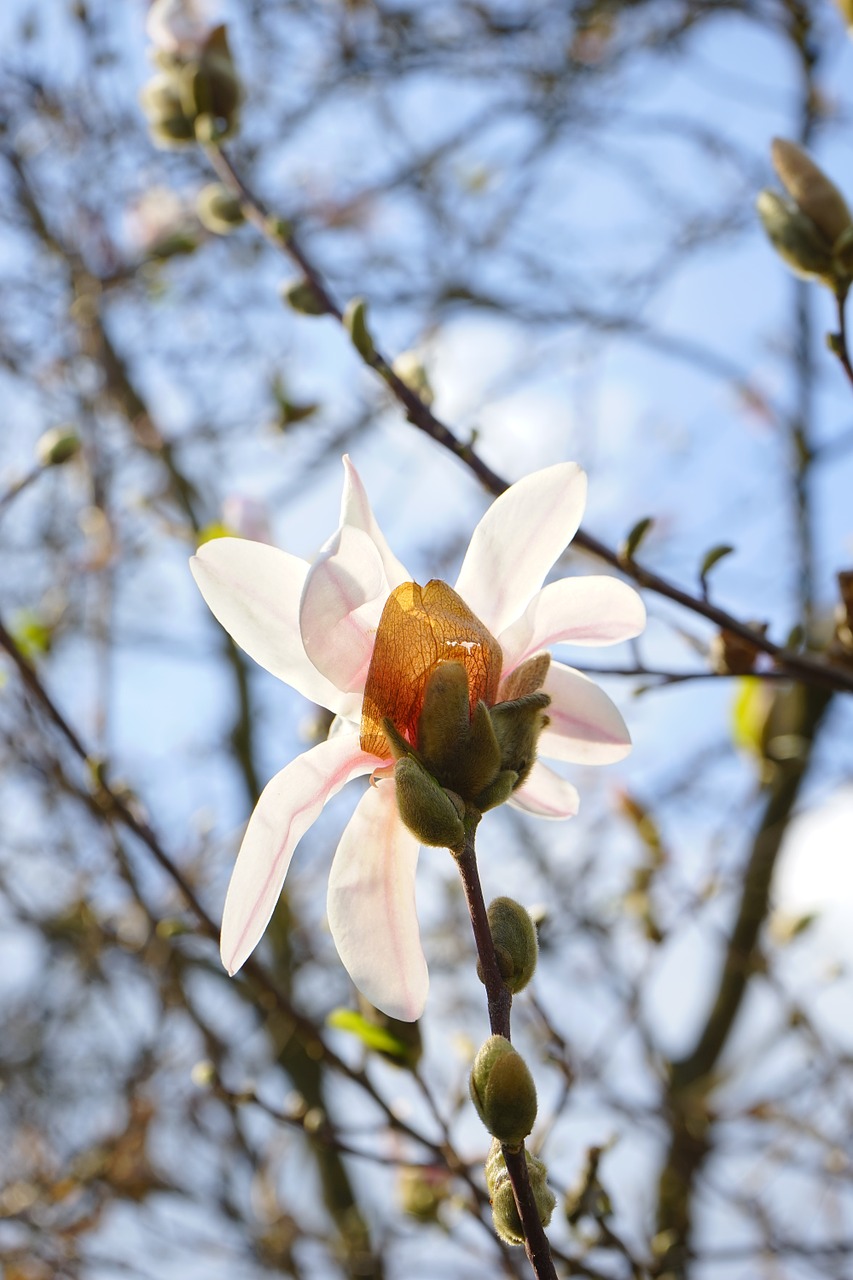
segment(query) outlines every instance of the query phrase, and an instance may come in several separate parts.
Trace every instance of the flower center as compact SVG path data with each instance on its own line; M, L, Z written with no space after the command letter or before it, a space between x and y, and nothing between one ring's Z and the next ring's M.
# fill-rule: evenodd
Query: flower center
M490 708L496 700L502 665L501 646L452 588L440 580L430 580L424 589L414 582L403 583L390 594L381 615L365 687L360 740L362 750L383 758L390 754L382 723L386 716L412 745L416 745L417 723L422 707L428 678L437 665L445 660L463 664L469 677L469 715L481 700Z

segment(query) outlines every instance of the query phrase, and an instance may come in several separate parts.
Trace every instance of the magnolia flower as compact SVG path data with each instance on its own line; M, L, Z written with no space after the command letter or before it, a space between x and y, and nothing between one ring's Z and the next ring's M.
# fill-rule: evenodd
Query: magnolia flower
M473 692L491 705L519 665L555 644L610 645L638 635L646 620L637 592L614 577L594 576L563 579L542 587L545 576L577 530L585 504L586 476L575 463L562 463L527 476L498 497L476 527L453 590L434 582L421 592L382 535L355 467L346 457L340 526L312 563L267 545L229 537L206 542L190 562L197 585L219 622L254 660L336 716L329 738L297 757L268 783L249 822L228 889L221 932L222 961L233 975L260 941L278 899L296 845L332 796L353 779L374 774L337 846L328 884L327 915L335 946L354 983L375 1006L393 1017L411 1021L422 1015L429 978L419 936L414 889L419 842L399 817L389 744L377 727L388 714L402 735L410 737L428 674L445 656L467 663ZM552 661L542 688L551 698L538 752L559 761L599 765L622 759L630 749L630 737L618 709L597 685L567 665ZM508 803L538 817L565 818L577 813L578 793L568 781L537 759ZM414 645L397 644L382 617L388 599L414 601L427 628ZM434 598L443 606L433 640L428 605ZM491 667L478 672L487 651Z
M204 46L215 24L213 5L206 0L153 0L146 19L146 33L155 47L163 52L183 54L196 52Z

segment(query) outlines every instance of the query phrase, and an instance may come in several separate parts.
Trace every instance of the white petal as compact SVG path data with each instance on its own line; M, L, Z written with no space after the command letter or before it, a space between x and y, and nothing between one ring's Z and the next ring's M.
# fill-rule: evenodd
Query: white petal
M345 692L363 691L381 612L389 593L389 584L378 548L368 534L359 529L344 524L332 537L308 572L299 608L300 631L305 650L313 665L338 688Z
M340 519L341 526L348 525L360 529L368 534L379 551L391 589L404 582L411 581L411 576L399 560L395 557L379 527L371 508L364 486L356 469L348 455L344 455L343 460L345 471L345 476Z
M238 645L258 663L313 701L341 713L348 713L353 699L345 696L313 666L304 650L298 623L299 603L309 565L301 559L271 546L237 538L218 538L203 544L190 562L192 573L207 604L217 619Z
M543 689L553 699L546 712L551 722L539 738L538 755L566 761L595 765L611 763L623 758L629 753L631 745L630 736L622 716L608 695L594 682L574 669L552 661Z
M370 772L376 763L375 758L361 751L357 735L349 733L319 744L293 761L267 784L250 819L236 862L226 897L221 934L221 952L224 965L231 974L239 969L254 949L266 928L279 896L295 848L299 840L318 816L326 802L350 779Z
M492 504L475 529L455 589L495 636L519 617L578 528L585 504L587 476L576 463L562 463L531 474L514 484Z
M539 817L554 819L562 819L575 816L578 811L579 801L578 793L574 786L540 761L536 761L524 784L512 796L509 802L512 806Z
M504 671L508 672L526 658L557 643L585 645L611 645L634 637L644 629L646 618L645 609L639 594L627 584L611 576L569 577L547 585L533 597L522 616L498 636L504 655Z
M394 784L388 779L365 793L342 837L335 856L328 886L328 921L337 950L356 987L380 1010L403 1021L415 1021L423 1012L428 990L428 971L421 946L415 903L415 872L419 849L418 841L404 826L397 811Z

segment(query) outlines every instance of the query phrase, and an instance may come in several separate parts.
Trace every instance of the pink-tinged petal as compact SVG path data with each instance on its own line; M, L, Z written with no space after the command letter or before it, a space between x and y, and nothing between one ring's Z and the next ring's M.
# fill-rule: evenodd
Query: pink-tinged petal
M391 589L412 578L402 563L395 557L379 527L372 510L363 484L357 471L348 455L344 455L343 460L345 473L340 522L341 526L348 525L359 529L368 534L379 551Z
M326 802L351 779L370 772L376 765L376 759L361 751L357 734L349 733L319 744L293 761L267 784L250 819L237 859L226 896L221 933L221 956L226 968L231 975L239 969L257 945L269 921L279 896L296 844L318 816Z
M305 561L271 546L237 538L218 538L202 545L190 562L192 573L204 599L216 618L242 649L259 664L311 700L346 715L353 699L346 697L316 669L306 655L299 630L299 603L309 566Z
M546 586L533 597L522 616L498 636L504 655L504 672L508 673L524 659L557 643L584 645L612 645L639 635L646 623L645 607L638 593L627 584L612 576L567 577Z
M423 1013L428 989L428 971L421 946L415 903L415 872L420 844L399 819L393 782L389 778L366 791L343 835L334 859L328 887L328 921L337 950L356 987L381 1011L400 1020L414 1021Z
M332 537L308 572L299 609L301 637L307 655L318 671L344 692L363 691L374 646L376 631L385 601L389 593L388 581L379 551L369 535L360 529L344 525Z
M622 759L629 753L631 745L630 736L621 714L606 693L590 679L574 669L552 661L543 689L551 696L551 703L547 711L550 722L539 738L538 755L560 760L591 765L608 764Z
M579 806L579 799L577 791L574 786L540 761L536 761L523 785L514 792L509 802L512 806L539 817L551 819L563 819L576 816Z
M455 588L472 610L496 636L519 617L578 528L586 500L586 475L576 463L562 463L531 474L514 484L492 504L475 529Z

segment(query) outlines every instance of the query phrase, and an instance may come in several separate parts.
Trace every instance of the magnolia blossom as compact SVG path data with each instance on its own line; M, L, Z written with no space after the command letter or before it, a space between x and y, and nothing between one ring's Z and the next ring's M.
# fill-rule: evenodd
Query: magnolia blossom
M354 983L374 1005L392 1016L412 1021L422 1014L428 990L427 968L420 941L414 891L419 842L398 816L389 746L365 707L365 688L380 685L395 706L395 685L421 690L436 653L398 652L378 630L386 600L412 578L383 538L354 465L346 458L340 526L312 563L265 544L224 537L203 544L190 566L208 606L233 638L256 662L337 716L328 739L297 757L267 784L248 825L227 893L221 935L222 961L232 975L245 962L263 934L280 893L296 845L331 797L352 779L373 774L337 847L328 885L328 921L337 950ZM646 620L638 593L615 577L592 576L541 583L578 528L585 504L586 476L575 463L561 463L522 478L493 503L475 529L454 590L490 637L490 654L497 654L500 678L490 679L491 698L500 701L499 689L520 664L556 644L609 645L638 635ZM623 758L630 749L630 737L618 709L596 684L571 667L552 660L542 689L550 696L549 721L539 739L538 754L571 763L606 764ZM508 803L544 818L567 818L577 813L578 795L572 784L538 759ZM475 648L473 640L448 637L446 627L441 640L455 660ZM443 584L429 584L437 587L444 598L454 594Z
M167 53L191 53L202 48L207 40L214 25L214 6L206 0L153 0L146 19L146 34L156 48Z

